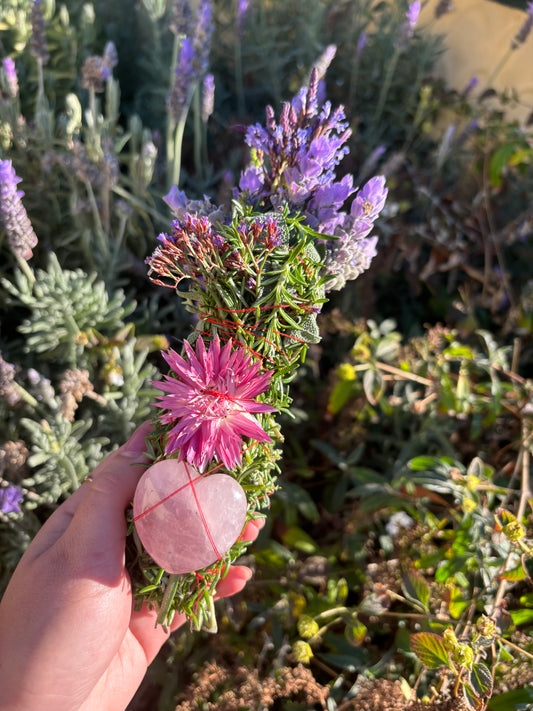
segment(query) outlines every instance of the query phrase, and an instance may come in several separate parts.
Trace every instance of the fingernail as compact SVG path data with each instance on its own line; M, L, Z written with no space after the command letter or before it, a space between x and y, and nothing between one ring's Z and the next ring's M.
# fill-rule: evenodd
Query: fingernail
M253 573L251 569L246 566L234 566L234 569L238 567L239 577L245 582L247 582L252 577Z

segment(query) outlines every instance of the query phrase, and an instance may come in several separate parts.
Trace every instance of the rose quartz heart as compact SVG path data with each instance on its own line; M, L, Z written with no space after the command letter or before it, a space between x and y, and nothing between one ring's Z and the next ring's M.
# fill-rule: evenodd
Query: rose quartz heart
M188 463L171 460L164 460L153 465L146 471L140 480L134 496L133 513L137 532L144 547L157 564L169 573L188 573L208 566L223 556L231 547L241 533L245 522L247 505L245 492L236 480L225 474L200 475L199 471Z

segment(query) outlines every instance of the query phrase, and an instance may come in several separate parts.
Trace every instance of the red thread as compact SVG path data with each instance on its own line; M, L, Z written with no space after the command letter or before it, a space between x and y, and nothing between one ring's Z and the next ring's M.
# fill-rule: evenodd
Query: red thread
M185 461L184 462L185 468L187 472L191 486L194 498L205 530L209 541L215 554L217 559L222 558L217 548L206 520L197 495L189 470Z
M174 496L182 491L189 486L193 484L200 479L214 472L223 466L222 462L211 469L199 475L199 476L183 485L150 507L133 518L134 522L143 517L161 505ZM187 470L187 474L190 476L188 469ZM184 461L186 467L186 462Z

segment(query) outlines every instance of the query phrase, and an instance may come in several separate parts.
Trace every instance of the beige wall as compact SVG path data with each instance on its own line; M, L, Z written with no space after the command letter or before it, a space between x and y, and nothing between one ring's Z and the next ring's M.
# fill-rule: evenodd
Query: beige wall
M526 12L506 7L490 0L453 0L454 10L434 21L434 12L439 0L430 0L421 12L419 26L428 28L433 32L445 35L446 52L439 61L438 70L450 86L461 91L468 83L472 76L477 76L479 82L476 93L487 89L487 82L508 50L512 39L522 26L527 16ZM533 31L526 42L510 56L491 84L498 91L511 87L518 90L520 105L508 111L508 115L523 122L533 110Z

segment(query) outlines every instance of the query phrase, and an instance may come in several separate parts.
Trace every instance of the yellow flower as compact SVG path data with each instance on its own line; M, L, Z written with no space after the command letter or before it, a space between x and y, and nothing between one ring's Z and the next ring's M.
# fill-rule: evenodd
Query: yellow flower
M292 651L296 661L304 664L308 664L314 655L310 646L308 643L302 640L297 640L292 646Z

